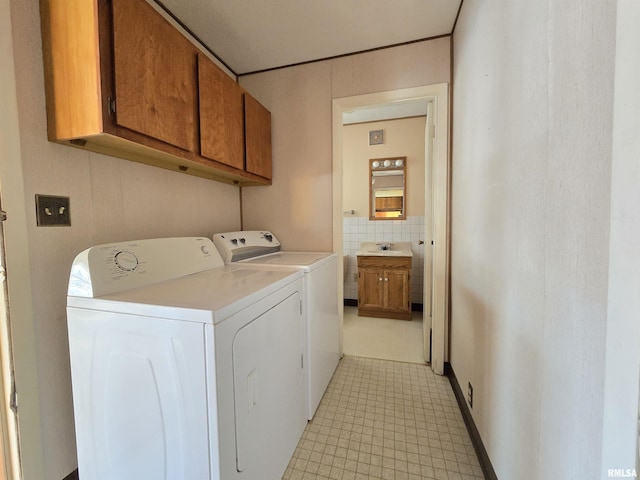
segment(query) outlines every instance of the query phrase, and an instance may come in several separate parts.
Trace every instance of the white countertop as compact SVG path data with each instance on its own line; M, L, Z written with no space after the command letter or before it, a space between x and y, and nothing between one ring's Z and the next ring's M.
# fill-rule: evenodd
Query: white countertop
M360 250L356 252L356 256L382 256L405 257L412 257L411 242L363 242L361 244Z

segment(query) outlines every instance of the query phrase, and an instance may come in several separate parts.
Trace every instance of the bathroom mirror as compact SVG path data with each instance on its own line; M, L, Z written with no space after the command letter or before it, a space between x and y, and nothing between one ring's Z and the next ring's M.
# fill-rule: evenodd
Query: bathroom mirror
M384 158L370 159L369 163L370 189L369 193L370 199L369 220L404 220L406 209L406 184L405 180L406 174L406 157L388 157Z

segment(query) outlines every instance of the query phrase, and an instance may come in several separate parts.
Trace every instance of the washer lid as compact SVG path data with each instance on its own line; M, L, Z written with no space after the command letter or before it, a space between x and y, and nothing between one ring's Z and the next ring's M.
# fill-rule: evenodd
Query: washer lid
M337 258L337 254L330 252L297 252L282 251L245 260L237 263L244 265L263 265L277 267L292 267L310 269L330 261L334 258Z

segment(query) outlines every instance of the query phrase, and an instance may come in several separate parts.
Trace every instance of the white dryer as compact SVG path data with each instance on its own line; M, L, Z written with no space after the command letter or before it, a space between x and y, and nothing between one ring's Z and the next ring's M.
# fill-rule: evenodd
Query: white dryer
M340 334L338 301L337 254L330 252L307 252L281 251L281 245L277 238L269 231L241 231L214 234L212 239L226 263L251 268L283 269L296 268L303 272L304 293L303 298L305 325L305 367L307 398L307 419L312 419L339 361L340 355Z
M67 310L79 476L91 480L276 480L282 477L306 424L304 371L303 367L302 272L293 269L277 271L226 266L209 238L170 238L95 246L79 254L73 263L68 291Z

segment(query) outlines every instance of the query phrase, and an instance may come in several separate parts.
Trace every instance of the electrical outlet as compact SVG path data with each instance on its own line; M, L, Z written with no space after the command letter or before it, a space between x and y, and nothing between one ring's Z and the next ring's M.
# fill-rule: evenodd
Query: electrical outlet
M42 195L35 194L36 206L36 210L37 226L70 226L70 201L69 197Z
M473 387L471 383L469 381L468 386L467 400L471 409L473 408Z

